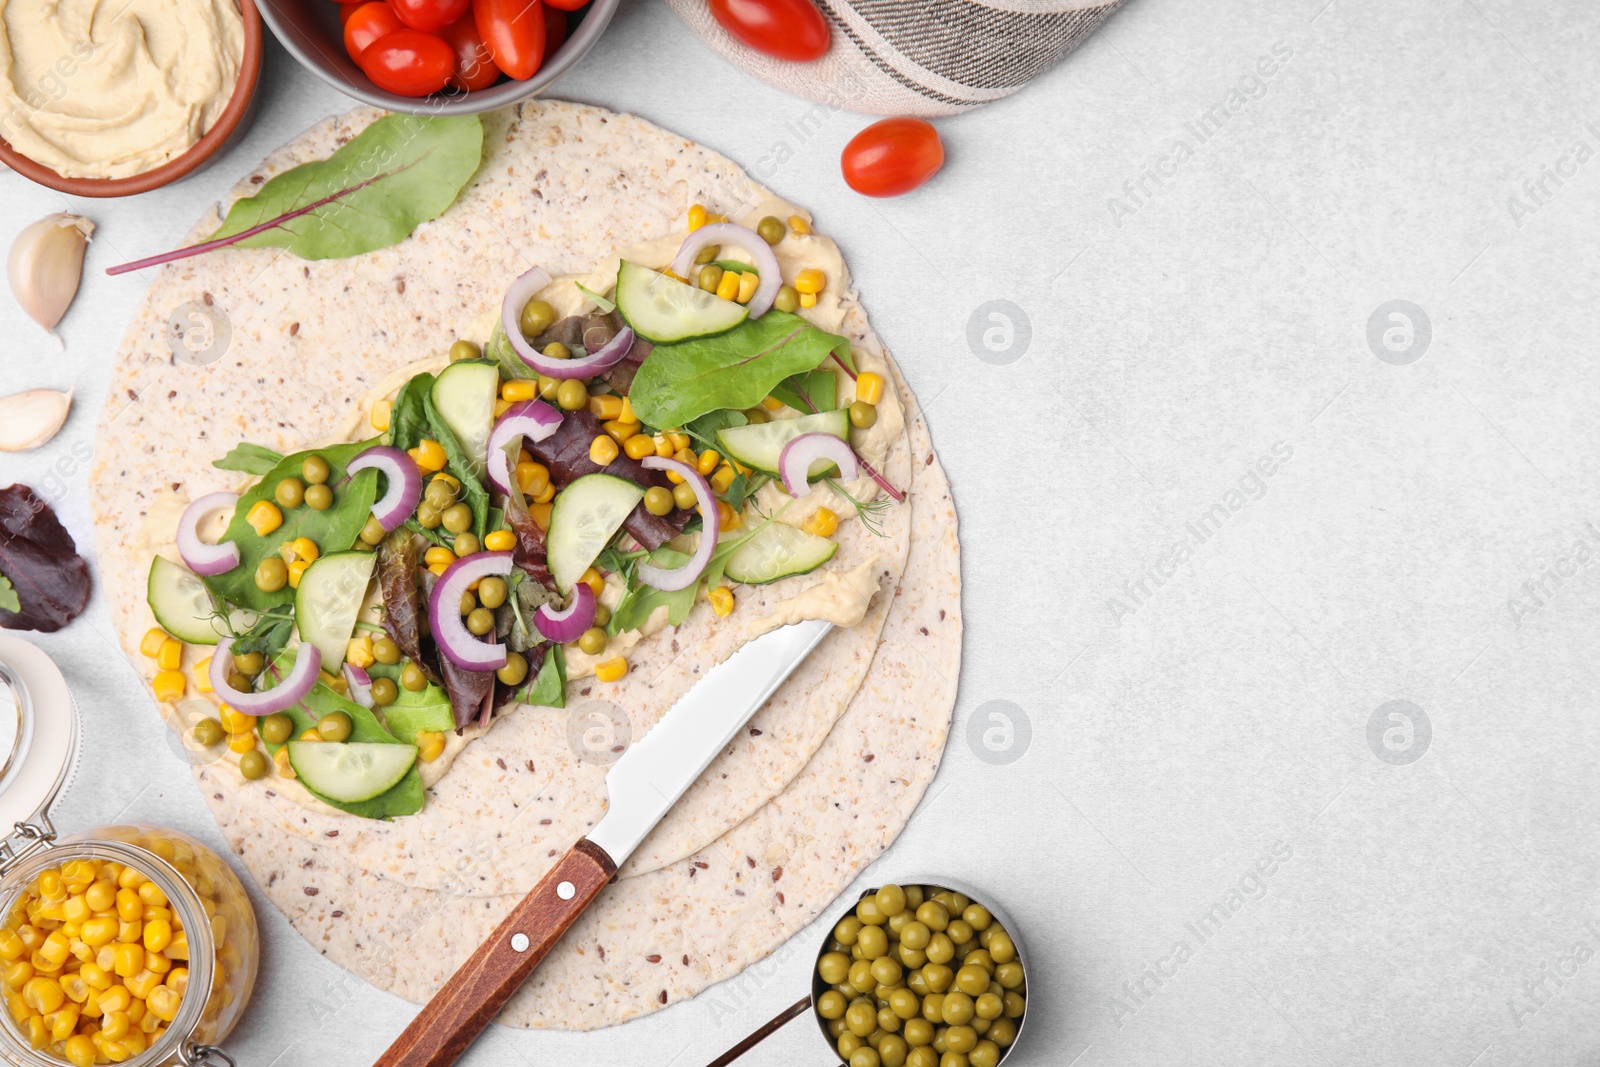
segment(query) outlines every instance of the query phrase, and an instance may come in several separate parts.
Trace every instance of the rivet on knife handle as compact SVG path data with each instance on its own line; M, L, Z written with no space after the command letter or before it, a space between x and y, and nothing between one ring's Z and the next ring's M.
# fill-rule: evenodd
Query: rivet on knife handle
M469 957L377 1062L374 1067L447 1067L458 1059L616 873L616 865L603 849L586 840L580 840L509 914L471 957Z

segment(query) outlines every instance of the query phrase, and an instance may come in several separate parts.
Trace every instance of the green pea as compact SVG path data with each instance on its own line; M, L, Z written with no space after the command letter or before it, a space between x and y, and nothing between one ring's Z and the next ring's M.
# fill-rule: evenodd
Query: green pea
M552 342L544 347L542 354L551 359L564 360L571 358L570 348L562 342Z
M674 502L677 507L684 510L691 510L696 508L698 504L698 497L692 485L687 482L683 482L673 488L672 493Z
M974 930L980 932L988 928L992 921L992 917L988 910L981 905L972 902L962 913L962 919Z
M974 1006L972 999L969 995L958 990L951 990L944 995L941 1014L945 1023L954 1026L963 1026L973 1018Z
M452 534L459 534L465 532L472 526L475 517L471 508L466 503L457 503L444 510L441 515L442 524L446 530Z
M455 487L449 479L436 477L429 482L424 492L423 501L436 510L441 512L455 503L457 495Z
M971 1027L963 1024L956 1024L949 1027L945 1034L945 1040L947 1051L962 1054L969 1052L974 1048L977 1042L977 1035Z
M665 516L674 508L674 500L672 491L664 487L654 486L646 490L644 502L646 508L652 515Z
M953 971L947 966L931 962L921 969L921 974L931 992L941 994L948 989L953 978Z
M575 411L586 406L589 398L587 389L581 380L575 379L565 379L558 388L556 399L559 406L563 409L569 411Z
M971 941L974 936L974 931L964 920L953 918L948 925L945 933L956 946L964 945Z
M903 946L916 950L926 949L931 936L931 932L926 925L919 921L914 920L905 925L900 932L900 942Z
M918 921L928 927L930 931L941 932L948 926L949 918L948 910L939 901L929 900L919 906L916 913Z
M991 1041L985 1040L976 1041L975 1047L967 1055L969 1067L997 1067L1000 1059L1000 1052L998 1046Z
M697 275L697 284L700 289L712 293L716 292L722 280L725 271L719 266L710 263L701 267Z
M991 1021L1000 1017L1003 1012L1004 1004L1002 999L998 994L983 992L974 999L974 1015L979 1019ZM958 983L961 977L958 972Z
M900 964L886 955L872 960L871 965L872 974L878 985L893 988L901 982L903 974Z
M417 522L425 529L436 529L442 521L441 510L434 507L424 502L417 507L416 518Z
M291 476L281 479L277 484L274 491L274 498L278 505L285 509L298 508L303 501L305 485L298 479Z
M372 681L371 695L375 705L382 707L386 707L395 703L398 698L398 687L392 679L386 678L377 678Z
M519 318L519 327L526 338L534 338L543 333L556 321L556 312L548 302L537 299L530 299L522 308Z
M989 987L990 981L989 972L980 966L974 965L963 965L956 973L954 981L956 989L970 996L979 996L985 994Z
M327 742L344 742L349 738L353 728L353 724L349 715L343 712L332 712L319 718L316 728L318 733Z
M883 914L892 918L902 913L905 909L906 904L904 888L892 884L881 887L876 894L876 903ZM776 219L769 216L763 223L769 220L776 223Z
M904 1067L909 1050L908 1044L902 1036L890 1034L884 1038L877 1049L880 1057L881 1067Z
M848 1062L848 1067L882 1067L879 1052L869 1045L856 1049L851 1055Z
M786 233L786 227L784 223L773 215L761 218L756 228L757 233L770 245L775 246L782 241Z
M262 719L258 728L263 740L270 744L282 744L289 740L294 728L293 720L287 715L282 713L276 713Z
M270 768L270 762L266 755L258 749L253 749L241 755L239 763L239 769L242 776L247 780L260 780L266 776Z
M928 962L927 957L924 951L907 947L903 942L897 946L900 961L906 968L919 969Z
M506 601L508 590L505 579L495 576L489 576L481 579L477 592L478 601L486 608L491 609L499 608Z
M1025 998L1020 994L1014 991L1008 991L1003 994L1004 1011L1007 1018L1013 1019L1021 1017L1025 1011Z
M562 381L553 377L541 375L538 380L538 389L540 398L549 401L556 399Z
M799 309L799 295L797 290L788 285L782 285L774 299L774 307L782 312L793 313Z
M827 953L818 961L818 973L828 985L837 985L847 979L851 963L849 957L841 953Z
M288 578L287 565L280 556L274 555L262 559L255 571L255 583L261 591L269 593L279 591L286 586Z
M839 921L834 930L834 937L842 944L848 947L855 944L863 924L852 914L845 917Z
M359 536L361 541L368 545L376 546L386 537L386 532L375 516L369 516L362 528Z
M311 485L323 484L329 478L331 471L328 461L319 455L310 455L302 462L302 474L306 482Z
M845 1015L846 1025L849 1032L864 1039L877 1029L877 1013L869 1001L861 1000L849 1005Z
M843 995L833 990L829 990L818 997L816 1008L819 1015L824 1019L831 1020L842 1019L848 1005Z
M915 992L907 988L903 987L892 991L888 999L888 1007L902 1020L908 1020L914 1018L920 1014L920 1000Z
M888 950L888 941L886 932L879 926L869 925L862 930L858 941L865 959L874 960L886 955Z
M192 727L192 734L196 744L203 748L209 748L222 742L225 736L225 732L220 721L214 718L202 718Z
M1000 964L1009 963L1016 959L1015 945L1007 933L1003 930L996 930L991 936L989 942L986 947L995 963Z
M428 684L427 676L418 665L413 662L406 664L402 671L401 684L407 691L417 692L423 690Z
M876 407L863 401L854 401L849 408L849 419L852 426L859 429L866 429L875 425L878 415Z
M917 1015L907 1020L902 1029L902 1034L909 1045L915 1048L929 1045L934 1037L934 1028L932 1023L921 1017L921 1005L920 1000L917 1005Z
M386 636L381 636L373 640L373 655L377 662L387 665L397 664L401 656L401 652L397 644L390 638Z
M318 511L325 510L333 504L333 492L327 485L318 483L308 486L304 495L307 506Z
M720 255L721 249L720 245L714 244L709 244L700 250L695 259L696 264L710 264Z
M494 630L495 620L493 612L483 607L474 609L467 617L466 622L467 630L477 636L484 636L489 634Z
M230 687L237 690L244 691L250 691L253 687L253 681L249 676L237 671L232 671L228 676L227 680Z
M947 964L954 958L955 952L954 944L946 933L940 932L932 935L926 948L926 953L930 962L937 964Z
M456 537L453 543L453 548L458 558L475 554L481 550L481 545L476 535L470 532L463 532Z
M1007 990L1015 990L1023 985L1023 970L1021 964L1014 962L1007 962L997 966L994 975L994 981Z
M507 656L507 663L496 672L498 680L509 686L516 686L521 684L526 678L529 672L529 663L525 656L515 651L508 651Z
M449 349L449 359L451 363L467 360L472 360L480 358L482 354L481 348L474 342L464 339L459 339L452 343Z
M266 664L262 652L252 652L233 656L233 665L234 669L248 676L253 677L260 674Z
M577 643L581 651L592 656L597 656L604 652L609 640L606 630L596 626L584 632L579 638Z
M856 959L851 965L848 980L849 984L861 994L875 990L877 984L871 972L871 965L869 961L862 959Z
M882 1036L886 1036L899 1030L903 1021L887 1007L886 1000L888 993L893 991L888 987L880 986L880 1002L886 1005L879 1008L877 1015L878 1023L878 1031ZM869 1043L873 1040L869 1036Z
M478 607L478 605L475 594L470 591L464 591L459 604L459 615L466 616Z
M603 604L597 604L595 611L594 625L598 627L606 627L612 616L611 610Z

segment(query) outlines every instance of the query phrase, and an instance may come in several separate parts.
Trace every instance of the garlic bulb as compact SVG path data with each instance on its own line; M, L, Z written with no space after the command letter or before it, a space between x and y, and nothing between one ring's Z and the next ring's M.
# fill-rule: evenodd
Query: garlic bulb
M81 216L63 212L50 215L25 227L14 240L9 253L8 274L13 294L24 311L47 330L52 330L66 313L78 290L87 243L95 228L91 221Z
M0 398L0 451L9 452L26 451L41 446L54 437L64 424L71 406L72 393L46 389L35 389Z

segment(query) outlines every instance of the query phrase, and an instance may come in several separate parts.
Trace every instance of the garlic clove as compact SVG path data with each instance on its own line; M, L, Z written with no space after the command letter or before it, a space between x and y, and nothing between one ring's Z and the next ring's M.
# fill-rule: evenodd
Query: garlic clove
M50 215L27 226L16 237L9 252L8 273L13 294L24 311L47 330L53 330L64 315L78 291L87 244L95 228L93 222L81 216L62 212Z
M46 389L35 389L0 398L0 452L17 452L30 450L41 446L53 438L63 426L71 407L72 393Z

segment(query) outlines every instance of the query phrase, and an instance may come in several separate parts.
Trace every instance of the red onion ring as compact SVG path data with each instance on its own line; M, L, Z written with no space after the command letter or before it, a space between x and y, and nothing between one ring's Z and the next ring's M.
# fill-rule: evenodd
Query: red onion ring
M406 521L416 509L423 493L423 484L420 471L413 459L402 450L388 446L375 446L360 453L346 468L351 475L366 469L375 469L381 472L387 480L386 493L372 505L371 512L386 532L394 530Z
M831 434L817 432L803 434L789 441L780 452L779 471L785 488L790 495L797 498L804 496L809 490L809 469L817 460L826 460L836 465L844 478L856 478L859 473L859 466L855 452L847 442Z
M621 361L633 344L634 332L626 326L609 342L597 350L579 358L557 359L545 356L530 345L521 332L520 319L523 306L539 291L551 284L551 277L542 267L534 267L515 280L503 298L501 324L507 340L523 362L543 375L560 379L589 378Z
M237 507L238 495L226 492L214 492L203 496L189 504L180 517L176 541L180 556L193 573L202 576L215 576L231 570L240 564L241 556L237 544L231 540L213 544L203 542L198 535L198 524L209 512L225 506Z
M554 434L560 427L563 417L561 412L540 400L531 399L518 402L509 407L494 426L488 439L487 472L491 481L500 492L509 495L511 491L511 468L505 448L518 435L529 442L538 442Z
M647 584L664 592L680 591L696 582L709 564L716 547L720 531L718 501L708 481L694 467L677 460L651 456L642 460L641 465L647 469L673 471L680 475L694 490L703 524L699 545L690 560L678 568L659 568L642 559L637 566L638 577Z
M353 702L364 708L371 709L376 705L371 692L372 679L364 669L345 662L342 672L346 681L349 697Z
M714 244L734 247L746 253L752 260L759 277L758 287L748 303L749 319L758 319L771 307L782 284L781 267L771 246L755 231L733 223L712 223L703 226L689 235L681 246L672 263L673 272L683 278L692 277L696 257L708 246Z
M565 609L553 610L549 604L541 606L535 614L534 623L536 629L542 636L551 641L564 644L574 641L594 624L597 600L589 584L580 581L575 585L571 603Z
M481 640L467 629L460 611L461 599L473 582L488 576L507 576L512 568L512 554L508 552L481 552L458 559L448 566L434 586L429 601L429 621L432 633L441 651L451 663L462 670L480 672L497 670L507 663L507 646L503 643L491 643Z
M233 667L231 648L235 638L227 637L219 640L211 659L209 678L215 695L224 702L244 714L260 717L280 711L299 703L309 694L320 678L321 652L313 643L305 642L298 646L293 667L277 686L265 691L241 691L230 685L228 679Z

